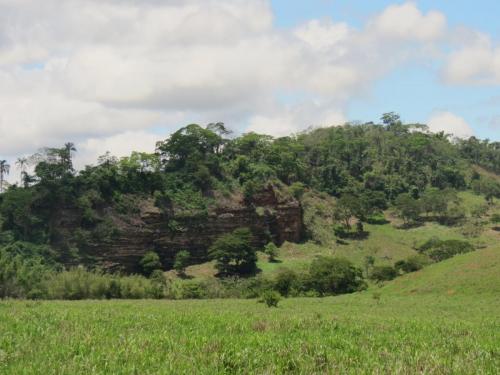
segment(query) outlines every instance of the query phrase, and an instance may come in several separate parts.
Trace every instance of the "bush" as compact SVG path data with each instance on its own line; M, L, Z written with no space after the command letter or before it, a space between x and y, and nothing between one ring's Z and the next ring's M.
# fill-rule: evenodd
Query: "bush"
M290 185L290 191L293 197L294 197L297 199L301 199L305 191L305 186L303 183L299 182L295 182Z
M176 299L201 299L206 297L206 289L203 283L199 281L193 280L188 280L182 282L178 284L178 288L177 292L175 296Z
M42 284L43 280L48 277L51 271L49 267L44 264L41 258L37 257L30 258L26 258L19 254L12 253L3 248L0 252L0 298L43 298L46 293L45 289Z
M186 250L180 250L175 256L173 268L176 270L179 275L185 275L185 272L186 268L189 264L191 256L189 252Z
M273 242L269 242L264 248L264 252L268 257L269 262L275 262L278 254L278 248Z
M388 281L393 279L397 277L398 276L398 272L397 271L394 267L388 266L375 266L372 270L370 277L373 280L377 282Z
M160 259L157 253L153 251L151 251L146 253L140 261L140 265L144 275L149 276L154 271L160 269L162 269L162 265L160 261Z
M494 214L493 214L491 218L491 222L494 224L500 224L500 213L496 213Z
M363 289L367 286L364 281L361 269L354 266L352 262L344 258L335 258L322 256L317 258L311 263L309 272L310 282L310 287L316 291L321 295L332 295L355 292Z
M159 298L163 297L163 290L155 280L150 280L138 275L125 276L111 275L95 271L93 272L85 270L82 266L61 272L54 273L41 284L46 291L48 299L65 299L72 300L121 298L130 299Z
M70 300L91 299L101 299L106 298L106 292L109 288L108 284L110 280L104 275L97 273L88 272L83 267L80 267L58 273L54 273L45 283L49 299L66 299Z
M417 249L420 252L429 256L433 261L438 262L452 257L458 254L470 252L474 250L474 248L469 242L462 240L440 240L433 237Z
M406 273L414 272L421 269L430 263L429 257L423 254L413 256L409 257L405 260L401 260L395 263L394 268L399 271Z
M273 288L277 291L283 296L288 296L293 290L297 290L301 288L301 287L297 273L289 269L285 268L280 268L277 272L274 279Z
M120 286L120 298L129 299L158 298L157 290L151 281L141 276L133 275L129 276L118 278Z
M279 293L275 292L277 291L268 290L263 293L260 301L265 303L268 307L278 307L278 304L281 298Z
M386 224L389 222L385 217L383 213L376 213L367 217L366 222L373 225L381 225Z

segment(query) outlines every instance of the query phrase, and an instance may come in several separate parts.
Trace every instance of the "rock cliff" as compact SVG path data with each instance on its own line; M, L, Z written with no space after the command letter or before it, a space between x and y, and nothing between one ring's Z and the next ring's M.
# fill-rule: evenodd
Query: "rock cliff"
M254 196L250 202L240 197L231 199L224 203L220 200L203 215L167 215L155 206L152 200L143 201L137 214L126 217L109 213L113 224L117 229L112 239L100 242L93 240L86 250L87 257L107 269L122 269L128 272L138 272L139 262L146 252L153 250L158 253L165 268L171 268L176 252L187 249L191 254L193 263L206 262L208 249L213 242L220 236L241 227L248 227L252 232L255 247L261 247L270 241L280 244L286 241L296 242L301 239L303 227L302 220L302 210L299 202L291 197L284 198L272 188L268 189Z

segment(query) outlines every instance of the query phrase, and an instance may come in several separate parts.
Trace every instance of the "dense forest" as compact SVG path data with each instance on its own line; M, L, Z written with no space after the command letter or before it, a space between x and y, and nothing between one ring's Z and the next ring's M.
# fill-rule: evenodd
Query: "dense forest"
M93 269L92 259L85 254L90 243L111 241L117 230L110 219L110 210L123 216L132 215L144 200L150 200L159 209L172 231L182 231L177 217L205 218L221 197L240 196L251 208L254 197L271 186L278 192L300 202L304 210L304 240L321 241L322 232L328 232L338 240L363 235L363 223L384 219L382 211L392 208L407 228L429 219L453 226L465 217L457 192L467 190L483 195L488 202L500 197L500 185L493 176L500 173L500 143L473 138L455 139L444 133L430 133L423 124L403 124L395 113L382 115L381 123L349 124L337 127L319 128L280 138L251 132L235 137L223 123L213 123L204 127L194 124L183 127L164 140L157 142L154 153L133 152L130 156L119 159L107 153L100 157L97 163L79 171L74 170L72 159L77 148L70 142L59 148L46 148L27 158L18 159L22 183L4 188L9 163L1 161L2 192L0 201L0 296L47 296L47 291L37 285L54 274L85 278L86 271L74 267L80 264ZM255 273L255 250L264 250L272 257L275 250L271 241L264 249L254 249L248 228L242 228L221 237L209 246L209 258L215 260L221 277ZM153 295L160 295L161 281L150 285L151 281L162 277L156 271L174 267L180 272L193 261L186 249L172 249L176 256L174 265L162 263L154 252L148 252L139 266L148 279L137 276L119 277L101 270L91 276L105 279L108 286L117 283L144 284ZM313 195L333 204L320 206L318 210L329 210L331 221L318 230L307 217ZM362 275L348 264L329 265L350 276L351 283L342 291L354 291L362 285ZM323 294L328 292L328 288L318 284L321 274L302 282ZM447 251L446 244L427 244L438 259ZM61 231L61 223L71 211L72 231ZM331 260L324 259L312 268L316 272ZM133 292L117 294L107 290L108 296L134 296ZM393 271L381 269L381 278ZM412 267L402 262L399 267Z

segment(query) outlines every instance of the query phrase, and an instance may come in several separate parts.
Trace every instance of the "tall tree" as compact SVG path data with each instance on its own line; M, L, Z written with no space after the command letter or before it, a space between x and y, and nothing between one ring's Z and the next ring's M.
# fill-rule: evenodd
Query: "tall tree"
M9 174L10 169L10 165L8 164L6 160L0 160L0 193L3 192L4 186L4 176Z
M28 158L26 157L20 157L16 160L16 164L19 168L20 172L20 182L23 182L25 179L26 169L28 162Z

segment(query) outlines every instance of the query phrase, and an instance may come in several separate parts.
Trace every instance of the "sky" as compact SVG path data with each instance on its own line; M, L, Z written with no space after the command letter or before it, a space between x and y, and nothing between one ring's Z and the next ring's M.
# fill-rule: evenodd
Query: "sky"
M459 137L473 136L500 141L500 0L424 0L420 1L350 0L0 0L0 159L7 159L13 167L11 175L17 175L14 165L17 157L32 154L42 147L57 147L70 140L77 145L75 160L77 167L96 162L98 156L108 151L117 156L125 156L133 150L153 152L155 143L186 124L222 121L236 133L254 131L278 136L299 132L311 126L341 125L348 121L377 121L384 112L397 111L405 122L427 123L431 131L444 131Z

